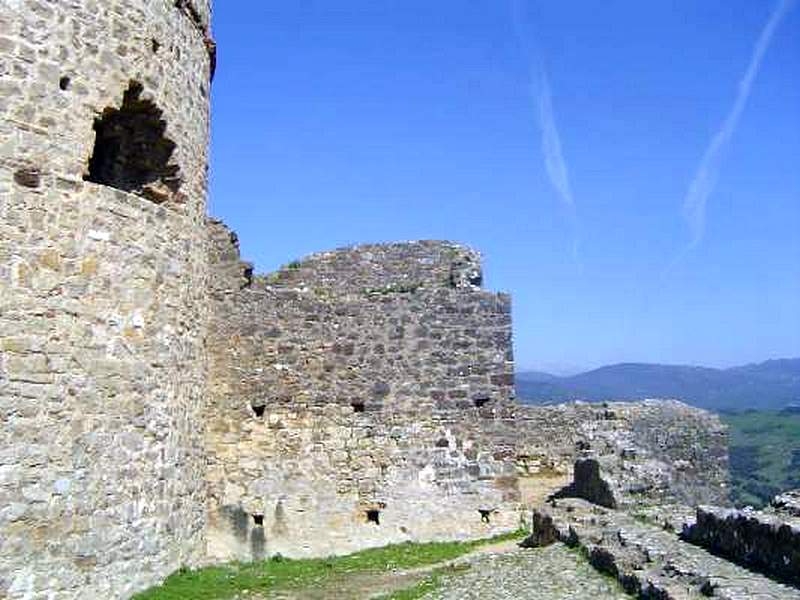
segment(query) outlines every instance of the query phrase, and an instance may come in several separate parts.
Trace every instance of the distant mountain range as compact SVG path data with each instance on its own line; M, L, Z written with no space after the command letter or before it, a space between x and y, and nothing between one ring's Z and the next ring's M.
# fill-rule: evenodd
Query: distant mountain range
M646 398L667 398L678 399L695 406L716 410L779 409L792 404L800 404L800 358L768 360L764 362L725 369L690 366L635 363L625 363L607 366L572 376L563 377L535 371L520 372L516 373L516 389L518 398L523 402L535 404L576 400L593 401L616 400L636 400Z

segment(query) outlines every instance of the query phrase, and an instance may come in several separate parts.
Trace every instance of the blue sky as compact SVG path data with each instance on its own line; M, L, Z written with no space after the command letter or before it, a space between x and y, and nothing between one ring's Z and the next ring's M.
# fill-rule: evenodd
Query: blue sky
M763 0L648 1L412 0L282 1L242 0L216 3L214 32L219 46L219 66L213 89L211 211L239 232L243 253L263 273L309 253L355 243L418 239L448 239L472 245L483 253L487 288L513 293L517 367L566 371L626 360L723 366L800 353L800 2Z

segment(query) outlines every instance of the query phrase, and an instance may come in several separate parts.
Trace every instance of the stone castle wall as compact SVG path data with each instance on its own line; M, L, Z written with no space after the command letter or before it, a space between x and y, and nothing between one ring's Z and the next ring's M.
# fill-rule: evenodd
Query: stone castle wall
M714 501L725 493L725 437L718 419L676 403L524 407L514 403L510 297L483 291L479 255L457 244L431 241L362 246L317 254L260 278L240 259L235 236L220 222L206 220L209 85L215 62L208 0L74 0L65 4L36 0L0 0L0 557L0 598L125 598L180 568L210 559L324 555L406 540L472 538L515 529L529 506L568 484L576 457L592 455L620 504Z
M514 512L484 523L479 512L500 506L509 494L502 481L509 467L489 454L485 456L452 436L449 422L454 409L475 421L509 403L514 390L509 297L479 290L480 270L475 253L453 244L429 242L361 247L317 255L247 285L248 266L240 263L222 224L214 224L222 245L212 261L223 274L210 330L209 491L211 522L209 537L211 556L246 558L277 552L292 556L328 554L404 540L477 534L518 525L519 515Z
M251 266L240 261L235 237L219 222L210 223L215 306L209 334L210 376L207 445L209 452L209 554L216 559L250 559L277 553L292 556L317 556L403 541L476 537L516 528L531 506L568 483L577 456L595 455L621 504L714 501L724 495L726 448L724 429L716 418L676 402L528 407L514 403L509 297L480 290L480 263L475 252L442 241L356 247L322 254L291 263L273 275L253 278Z
M195 564L205 551L205 456L202 444L205 371L203 326L207 315L205 227L210 55L207 3L152 0L46 2L41 0L0 1L0 428L0 598L125 598L185 564ZM144 137L163 151L164 164L152 164L111 126L97 130L96 120L116 115L127 101L131 110L125 135ZM105 183L87 181L93 162ZM106 147L97 151L102 130ZM146 169L162 169L151 178Z

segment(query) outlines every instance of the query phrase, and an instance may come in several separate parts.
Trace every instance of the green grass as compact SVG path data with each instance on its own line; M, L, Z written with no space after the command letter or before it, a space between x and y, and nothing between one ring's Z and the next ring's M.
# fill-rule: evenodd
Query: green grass
M363 551L349 555L322 559L308 559L294 560L277 558L251 563L235 563L196 570L183 569L168 577L164 584L136 595L132 600L224 600L246 591L263 593L277 590L322 585L330 578L345 576L350 573L420 567L435 564L456 558L487 544L522 538L526 533L523 529L496 537L464 542L404 543ZM399 600L407 600L416 596L398 596Z
M439 586L439 576L433 575L421 581L412 587L397 591L391 594L379 597L378 600L417 600L429 593L436 590Z
M731 458L730 465L732 481L732 500L735 504L762 507L776 494L787 489L800 487L800 414L774 411L750 411L741 413L720 415L729 428Z

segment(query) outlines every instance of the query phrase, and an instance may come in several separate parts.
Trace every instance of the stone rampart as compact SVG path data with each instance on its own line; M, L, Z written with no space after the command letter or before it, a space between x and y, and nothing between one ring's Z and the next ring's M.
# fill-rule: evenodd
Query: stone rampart
M498 516L497 509L517 492L506 488L514 467L493 456L494 451L454 438L452 421L474 421L510 405L513 388L509 297L479 290L480 268L475 253L453 244L432 242L360 247L316 255L248 285L247 268L229 248L235 241L215 224L219 245L215 251L216 309L210 332L211 409L209 413L211 556L247 558L273 552L297 556L341 552L402 540L470 536L516 527L520 517L513 509Z
M207 253L205 231L208 107L210 59L207 38L172 0L70 1L22 0L2 3L0 11L0 411L0 597L12 599L126 598L184 565L198 564L205 551L205 457L203 443Z
M716 418L676 402L528 407L514 403L509 297L480 290L480 266L475 252L446 242L421 242L358 247L320 254L290 264L274 275L252 278L251 267L239 259L235 237L220 223L214 221L212 254L215 308L209 335L211 405L208 413L210 556L246 559L277 553L292 556L326 555L399 541L475 537L515 528L529 507L568 483L575 459L587 453L596 456L622 504L651 504L668 498L695 501L720 498L724 493L726 448L724 430Z
M388 294L393 292L410 293L420 289L444 289L479 290L482 284L482 273L479 253L456 243L436 241L416 241L407 243L368 244L313 254L300 261L293 261L276 272L266 277L266 283L275 288L323 290L340 294Z

